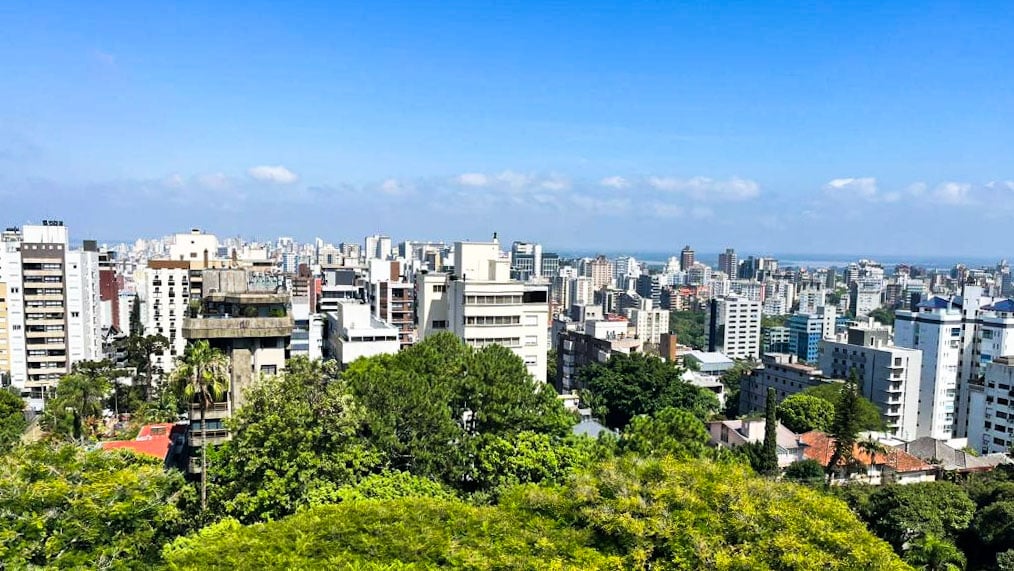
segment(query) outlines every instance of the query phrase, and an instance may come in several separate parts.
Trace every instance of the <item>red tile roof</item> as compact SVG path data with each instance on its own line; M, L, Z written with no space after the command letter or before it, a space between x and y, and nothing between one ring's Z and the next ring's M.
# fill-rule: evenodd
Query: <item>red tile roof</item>
M151 456L163 460L167 455L170 444L170 433L173 426L172 422L162 424L152 424L142 426L137 437L133 440L102 442L102 449L129 449L139 454Z
M886 466L897 472L912 472L929 470L933 467L917 457L902 450L885 446L885 452L875 452L872 464ZM804 454L807 459L815 460L826 467L834 451L835 441L826 434L818 431L811 431L800 436L800 440L805 444ZM856 444L853 448L853 458L864 466L870 466L870 455Z

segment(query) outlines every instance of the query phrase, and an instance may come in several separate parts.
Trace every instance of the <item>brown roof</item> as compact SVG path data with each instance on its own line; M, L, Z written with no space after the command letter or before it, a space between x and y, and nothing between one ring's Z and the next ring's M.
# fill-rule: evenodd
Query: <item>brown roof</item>
M872 460L872 465L879 465L888 467L897 472L910 472L931 470L932 466L913 455L900 449L884 446L885 451L875 453ZM826 467L834 451L835 440L823 432L811 431L798 437L807 445L803 452L806 458L815 460ZM853 446L853 458L865 467L870 465L870 455L857 444Z

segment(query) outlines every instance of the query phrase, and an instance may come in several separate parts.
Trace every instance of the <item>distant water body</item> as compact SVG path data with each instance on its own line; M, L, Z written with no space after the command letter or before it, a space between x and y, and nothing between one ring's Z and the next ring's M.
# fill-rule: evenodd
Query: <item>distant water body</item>
M795 267L818 268L834 267L841 268L861 259L874 260L888 269L900 264L914 265L930 269L949 269L960 263L972 268L993 267L1001 260L997 257L969 256L913 256L891 255L880 256L869 254L825 254L775 253L773 254L752 254L756 257L763 256L777 259L780 267ZM671 256L679 257L680 253L644 252L599 252L587 250L562 252L559 255L566 257L592 257L599 254L612 258L625 255L632 256L640 262L644 262L650 265L664 265ZM717 265L718 253L698 252L694 254L697 260L710 265ZM742 252L737 252L740 261L744 260L749 254Z

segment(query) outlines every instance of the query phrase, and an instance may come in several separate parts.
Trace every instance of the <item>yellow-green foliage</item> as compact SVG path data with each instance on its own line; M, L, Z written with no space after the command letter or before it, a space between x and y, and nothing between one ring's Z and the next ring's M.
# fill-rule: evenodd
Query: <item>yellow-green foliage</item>
M839 570L909 570L886 543L872 536L841 501L805 487L761 479L742 465L702 461L627 458L605 462L575 477L569 485L553 488L528 484L507 493L498 507L474 507L455 499L413 498L356 501L313 508L279 521L244 527L228 520L170 544L163 552L171 569L451 569L594 569Z
M761 479L744 466L722 463L628 458L606 462L577 477L571 486L556 490L532 487L519 490L516 496L505 501L514 508L566 522L595 533L595 545L601 552L623 556L626 569L686 569L879 570L908 569L887 544L870 534L843 502L804 487Z
M604 556L589 547L590 534L566 528L544 518L513 513L492 507L474 507L459 501L424 498L404 498L392 500L365 500L312 508L276 522L242 526L232 519L206 528L196 535L178 539L164 549L164 555L171 570L291 569L425 569L440 568L485 570L500 569L561 570L620 569L619 559Z
M158 461L119 451L85 451L70 445L52 447L39 443L0 455L0 569L55 568L80 569L133 569L150 567L158 562L160 545L185 530L178 499L183 483L180 474L167 474Z

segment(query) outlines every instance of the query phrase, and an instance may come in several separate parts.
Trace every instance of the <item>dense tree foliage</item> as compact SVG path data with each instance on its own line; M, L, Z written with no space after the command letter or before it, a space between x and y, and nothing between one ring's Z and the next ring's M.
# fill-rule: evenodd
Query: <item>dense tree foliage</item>
M236 413L230 423L233 438L209 451L209 478L210 500L213 512L248 522L282 517L311 502L334 498L340 488L354 482L380 464L380 458L358 436L363 414L353 403L332 362L327 365L304 358L290 360L284 373L258 381L247 391L245 404Z
M808 459L794 462L786 467L783 476L787 480L810 485L819 484L823 484L824 474L824 470L820 463L814 460Z
M970 525L975 511L975 505L958 485L949 482L939 481L904 485L891 485L878 488L871 494L861 516L869 525L871 530L900 551L905 544L921 536L931 536L953 541Z
M234 520L226 520L203 530L198 534L178 539L164 550L169 568L175 570L255 569L274 570L303 569L463 569L482 570L505 569L548 569L569 570L618 569L616 558L604 555L591 548L591 533L571 529L549 519L494 507L474 507L460 501L425 498L402 498L390 500L353 501L331 506L316 507L280 521L244 527Z
M245 527L230 519L178 540L164 550L170 569L271 569L348 568L352 569L429 568L470 569L787 569L867 569L873 561L878 569L907 569L886 544L870 535L840 501L801 487L758 479L747 468L734 464L666 459L640 460L627 457L584 471L562 487L522 486L507 494L498 507L474 507L457 500L422 498L353 501L310 509L279 521Z
M702 311L672 311L670 314L670 332L676 333L678 342L696 349L706 349L708 340L705 325L706 312Z
M120 451L84 451L76 446L36 444L19 448L0 456L0 567L14 569L35 567L66 568L132 569L149 567L158 562L161 545L187 529L180 505L184 498L182 477L177 473L165 473L161 462Z
M41 419L41 426L53 436L60 438L88 438L97 432L105 400L111 391L113 379L121 373L107 360L101 361L81 361L75 364L70 374L63 376L57 384L55 396L47 401Z
M507 348L495 344L475 351L450 333L433 336L395 355L384 355L356 361L343 374L355 403L364 410L361 433L379 456L381 469L407 472L434 479L464 491L473 491L501 484L471 472L475 454L492 453L498 445L494 437L511 438L525 432L546 436L555 444L567 435L576 418L564 409L555 392L533 379L520 358Z
M961 551L950 542L933 535L924 535L913 540L905 554L905 560L917 568L928 571L958 571L965 568L966 559Z
M859 431L882 431L885 426L879 408L867 399L855 393L855 402L857 402L858 410L857 414ZM832 404L837 412L841 402L843 383L830 382L807 388L797 394L820 398Z
M6 449L19 442L28 425L24 414L25 402L18 394L6 389L0 389L0 449Z
M560 489L527 488L508 504L594 531L597 549L623 557L624 569L859 569L876 560L881 569L905 569L888 545L870 535L842 502L803 487L761 479L739 463L717 463L695 460L625 458L603 462L574 478L570 485Z
M619 451L641 456L670 456L681 459L705 457L709 452L709 435L703 422L689 411L672 408L666 408L659 411L654 416L644 415L634 417L621 435L618 444Z
M814 430L827 433L831 428L834 419L835 411L834 405L827 400L807 394L797 393L788 397L777 406L778 416L782 424L799 435Z
M581 369L578 375L579 384L584 387L587 399L595 412L610 428L620 429L627 425L633 417L643 414L650 415L663 408L678 408L690 411L702 420L706 420L719 409L717 397L711 392L692 385L682 380L683 370L676 365L651 356L636 353L631 355L613 354L605 364L593 363Z

